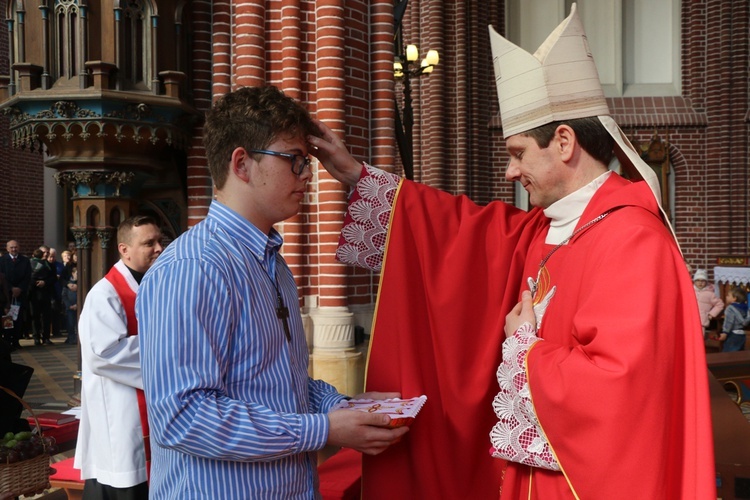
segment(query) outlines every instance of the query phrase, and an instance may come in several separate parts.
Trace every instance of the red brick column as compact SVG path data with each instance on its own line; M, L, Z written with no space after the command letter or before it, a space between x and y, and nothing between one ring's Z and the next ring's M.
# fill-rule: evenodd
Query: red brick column
M215 98L225 94L230 91L231 85L230 77L232 69L232 42L231 27L233 20L231 14L231 0L218 0L213 2L213 37L212 39L213 51L212 93ZM211 31L211 27L209 27L209 34Z
M257 0L245 0L235 2L235 16L233 23L235 32L234 41L234 50L232 61L233 87L254 86L260 86L266 83L265 71L266 61L266 31L265 27L266 13L265 2L257 2Z
M354 349L354 316L348 307L347 290L347 267L337 262L334 257L346 205L346 189L321 168L318 172L317 227L318 247L318 276L319 307L310 312L313 329L313 351L311 355L311 372L313 377L322 379L332 384L342 393L355 394L362 391L362 355ZM348 23L355 23L343 0L317 0L315 15L317 114L334 132L360 147L364 140L362 136L347 136L346 127L368 126L364 113L355 113L354 109L366 109L366 99L347 83L358 78L352 74L363 66L367 69L367 51L361 47L355 35L347 36Z
M370 41L372 62L371 71L372 79L371 83L372 123L370 132L372 155L369 160L373 166L393 172L396 151L394 131L395 122L394 109L394 78L393 74L394 50L393 38L394 32L393 0L374 0L371 7L372 16Z
M302 17L299 0L280 0L280 20L275 19L271 21L269 57L281 55L270 63L274 75L281 75L280 87L286 95L302 101L302 61L303 55L301 46L303 42ZM309 295L309 275L311 270L308 264L310 230L309 225L310 214L316 210L316 205L305 202L299 214L285 221L281 228L284 238L283 254L296 279L301 296ZM315 187L312 181L308 189L308 198L313 195ZM311 343L311 337L307 342Z
M369 60L370 94L369 98L370 114L365 136L369 142L369 163L386 171L394 171L398 153L395 140L395 85L393 73L394 51L394 21L392 0L374 0L370 7L371 18L370 27L371 31L367 40ZM370 332L373 305L375 304L379 274L360 268L349 268L348 291L348 304L355 316L355 323L363 327L366 333ZM360 68L367 75L368 68Z
M345 136L346 111L345 106L345 51L344 0L317 0L316 5L316 46L317 117L323 121L336 133L341 137ZM321 307L347 306L346 267L335 261L334 257L338 241L338 237L346 207L346 193L344 187L322 169L319 174L318 210L319 214L318 227L320 260L319 265L319 290Z
M212 100L212 90L211 86L213 57L211 16L212 2L207 0L200 0L192 3L194 16L192 28L194 40L191 55L193 59L193 79L192 84L194 100L194 104L198 110L205 111L210 108ZM187 225L191 227L201 221L206 216L213 194L211 178L205 160L205 152L202 140L202 127L196 127L193 131L191 144L188 150L187 169ZM214 2L218 9L222 2Z
M282 88L286 94L302 101L302 64L303 55L301 46L305 38L302 28L302 13L299 0L281 0L281 52L282 74Z

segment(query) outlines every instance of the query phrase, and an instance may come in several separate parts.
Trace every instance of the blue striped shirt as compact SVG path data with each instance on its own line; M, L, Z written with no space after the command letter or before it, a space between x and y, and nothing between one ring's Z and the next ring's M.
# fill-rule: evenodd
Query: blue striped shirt
M143 278L137 300L142 369L150 422L152 452L150 497L157 499L285 499L318 498L317 453L326 443L329 427L326 411L343 398L331 385L308 377L308 353L293 276L279 252L283 239L274 228L268 236L233 211L214 200L205 219L170 244ZM292 342L286 340L282 321L276 316L276 282L288 310Z

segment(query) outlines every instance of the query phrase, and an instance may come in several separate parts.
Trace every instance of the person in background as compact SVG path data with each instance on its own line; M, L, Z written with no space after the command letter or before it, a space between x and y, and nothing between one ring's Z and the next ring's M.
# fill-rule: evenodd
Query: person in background
M32 271L29 295L29 311L31 319L33 337L35 345L54 345L50 339L52 308L52 302L54 295L54 286L57 276L47 260L49 251L48 247L41 247L33 251L30 261Z
M62 289L64 285L62 278L62 274L64 270L64 263L56 259L57 253L55 248L50 247L48 253L47 259L50 266L55 273L55 280L53 286L53 296L51 302L51 321L52 337L57 337L61 336L61 330L65 325L65 312L62 306Z
M10 310L10 289L5 275L0 270L0 311L2 314L2 324L0 324L0 328L3 329L12 330L13 326L12 318L7 316ZM10 347L10 344L5 347Z
M67 283L62 290L61 299L65 316L67 336L65 343L71 345L78 345L77 334L77 267L72 267Z
M61 274L60 278L62 286L66 284L70 278L70 270L77 265L73 260L73 254L68 250L64 250L61 254L63 269L60 274Z
M18 308L13 323L13 329L3 329L4 340L9 344L11 350L22 348L19 341L24 332L24 318L25 310L28 306L28 296L31 283L31 269L30 260L20 253L20 244L15 240L8 240L6 247L7 253L0 258L0 270L6 277L10 291L11 309Z
M204 144L216 195L205 219L174 240L144 277L136 302L144 384L152 433L153 465L150 485L153 498L207 499L318 499L317 451L327 446L352 448L375 455L400 439L408 428L390 428L388 415L332 408L347 397L327 383L308 377L308 352L295 280L280 251L283 240L274 225L298 213L312 175L305 136L318 132L305 108L273 86L241 88L220 98L207 114L204 126ZM360 396L379 398L395 397L399 394L386 392Z
M719 340L723 342L722 352L726 352L741 351L745 350L746 334L744 329L750 325L750 315L748 315L747 293L744 289L738 286L732 286L726 294L727 302L727 306L724 312L724 320Z
M153 217L136 215L128 218L117 227L117 244L120 260L87 293L78 324L82 372L81 413L74 467L81 470L81 478L85 481L83 495L84 500L132 500L148 498L147 465L149 457L148 424L141 372L141 354L137 336L138 330L134 307L136 294L144 274L162 252L162 232Z
M705 339L712 334L715 328L715 319L720 315L724 308L724 302L717 296L714 286L708 283L708 278L706 270L698 268L693 276L693 282L699 309L699 312Z
M569 15L532 55L489 29L503 134L510 159L504 177L524 187L534 208L527 212L502 201L479 206L464 196L454 196L358 162L349 154L343 141L321 123L322 137L310 136L311 151L335 179L353 187L336 257L343 262L381 271L368 358L367 391L393 386L407 397L424 393L429 398L409 436L382 455L363 458L363 498L379 498L384 484L396 485L386 498L483 498L519 499L716 498L712 432L705 353L690 275L660 203L659 180L611 117L575 2ZM609 168L616 156L620 175Z

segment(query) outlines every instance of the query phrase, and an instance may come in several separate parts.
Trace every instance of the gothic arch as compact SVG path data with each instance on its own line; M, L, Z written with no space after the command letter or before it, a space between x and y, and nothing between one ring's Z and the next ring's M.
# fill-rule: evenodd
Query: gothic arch
M154 53L153 48L156 41L156 26L152 26L152 19L158 19L158 6L150 0L115 0L113 4L113 12L115 16L115 35L114 35L117 71L117 90L124 90L132 89L139 90L148 90L156 77L153 65Z
M101 223L101 214L98 207L94 205L91 205L86 212L86 226L91 227L98 227Z
M6 19L13 19L13 13L20 11L25 11L25 0L15 0L7 3L6 8Z

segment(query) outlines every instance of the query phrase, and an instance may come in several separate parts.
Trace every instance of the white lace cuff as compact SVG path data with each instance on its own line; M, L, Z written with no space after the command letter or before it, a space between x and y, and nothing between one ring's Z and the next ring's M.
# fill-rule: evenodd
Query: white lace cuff
M499 421L493 428L490 434L492 446L490 453L494 457L535 467L558 471L560 467L553 455L549 444L542 431L531 400L525 369L525 361L528 351L533 344L541 339L537 337L535 328L529 323L524 323L514 334L503 342L503 360L496 373L500 389L493 402L493 407Z
M339 244L335 257L341 262L354 265L376 271L381 270L388 228L394 200L401 177L370 166L365 163L363 172L350 199L347 213L341 233Z

